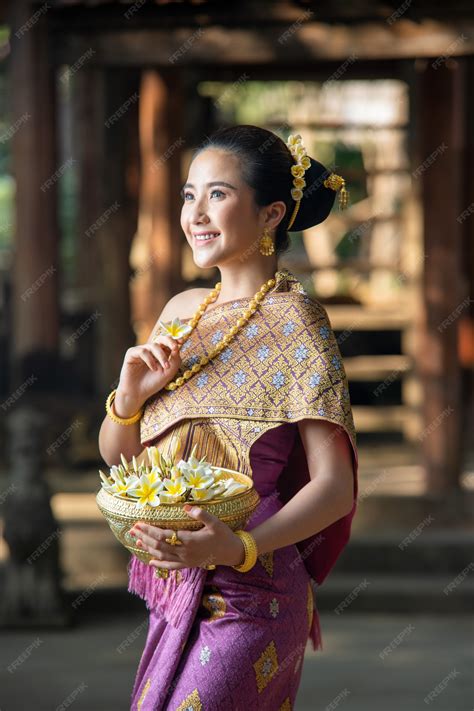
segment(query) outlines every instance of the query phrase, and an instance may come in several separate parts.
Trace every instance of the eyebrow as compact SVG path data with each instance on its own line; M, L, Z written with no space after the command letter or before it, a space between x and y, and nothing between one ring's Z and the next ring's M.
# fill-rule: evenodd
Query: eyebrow
M224 181L214 181L206 183L206 187L210 187L220 185L234 190L238 189L234 186ZM187 188L192 188L196 187L191 183L185 183L181 189L181 194Z

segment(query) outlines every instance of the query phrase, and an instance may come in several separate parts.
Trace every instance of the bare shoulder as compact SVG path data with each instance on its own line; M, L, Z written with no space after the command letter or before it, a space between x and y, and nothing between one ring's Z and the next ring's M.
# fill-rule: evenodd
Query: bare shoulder
M150 342L154 335L159 329L159 321L166 323L177 317L184 320L192 317L204 298L209 293L209 289L203 288L191 288L177 294L170 298L164 307L161 313L158 317L149 339Z
M194 313L205 297L209 293L209 289L203 288L191 288L177 294L171 298L164 308L160 319L165 322L177 317L181 319L186 319L192 317Z

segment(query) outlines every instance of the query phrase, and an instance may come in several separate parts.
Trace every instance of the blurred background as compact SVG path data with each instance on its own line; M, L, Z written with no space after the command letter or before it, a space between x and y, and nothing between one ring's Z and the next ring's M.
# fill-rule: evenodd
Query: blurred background
M0 436L3 454L0 470L0 705L3 711L23 708L126 709L146 634L147 618L144 602L126 593L127 552L112 535L95 502L101 459L97 442L106 396L116 385L126 348L145 341L166 301L179 290L215 285L219 271L197 269L179 223L180 195L193 148L220 126L247 123L263 126L286 138L300 132L309 153L347 179L350 209L333 213L321 226L292 235L292 248L280 259L326 307L345 362L358 437L360 464L359 502L351 540L319 594L324 653L306 650L297 711L342 708L354 711L421 709L432 702L441 711L473 708L472 665L474 443L474 337L472 281L474 270L474 8L464 1L407 0L403 2L205 1L18 0L0 3Z

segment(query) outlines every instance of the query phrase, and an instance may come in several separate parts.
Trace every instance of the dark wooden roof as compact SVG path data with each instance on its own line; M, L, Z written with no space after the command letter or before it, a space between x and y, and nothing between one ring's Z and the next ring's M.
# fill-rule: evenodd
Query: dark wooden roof
M259 21L263 23L297 21L306 12L311 12L312 21L339 22L386 21L394 12L401 11L401 15L416 20L427 18L450 22L456 17L474 17L474 6L471 0L453 0L447 4L438 0L397 0L393 2L385 2L378 0L352 0L345 2L335 2L331 0L246 0L167 0L148 0L142 5L135 0L49 0L48 4L52 10L64 9L112 11L122 14L133 6L137 6L136 16L150 12L154 14L158 11L170 17L182 18L200 12L212 13L214 20L240 21ZM32 0L31 4L39 6L44 5L44 0Z
M73 63L92 47L94 52L89 64L116 66L170 65L233 66L317 67L322 62L342 63L350 56L356 56L359 64L364 61L466 56L474 54L474 3L463 0L442 3L431 0L397 0L391 3L365 0L352 0L345 2L302 0L225 0L149 0L142 5L135 0L50 0L45 17L53 36L56 62ZM28 4L32 12L44 6L43 0L33 0ZM176 54L176 62L169 61Z

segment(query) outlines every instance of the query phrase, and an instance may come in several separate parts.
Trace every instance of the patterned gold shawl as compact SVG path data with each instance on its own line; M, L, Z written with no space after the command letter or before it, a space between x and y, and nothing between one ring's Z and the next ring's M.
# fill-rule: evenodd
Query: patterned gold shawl
M248 323L234 338L225 349L182 386L173 391L162 390L148 400L141 420L140 433L142 445L149 445L160 436L160 442L166 445L177 432L188 433L193 421L208 444L204 452L197 451L197 456L205 456L216 465L234 467L252 476L248 454L252 445L264 432L283 422L295 422L304 418L325 419L342 426L349 436L356 460L356 438L346 376L338 346L325 309L319 302L309 297L298 279L285 268L276 273L276 282ZM182 364L179 375L197 362L202 354L206 354L241 317L248 306L248 298L243 298L208 309L181 349ZM188 440L187 453L193 443ZM161 437L169 429L169 437ZM214 450L221 443L220 452Z

